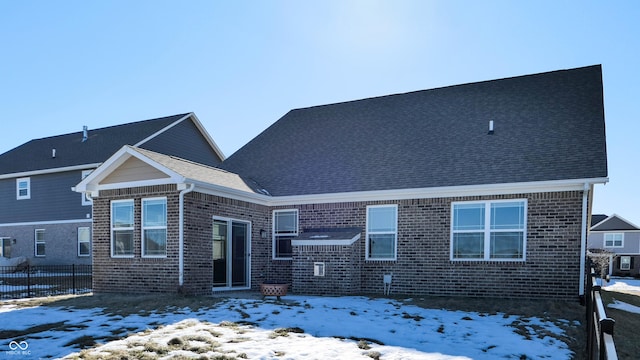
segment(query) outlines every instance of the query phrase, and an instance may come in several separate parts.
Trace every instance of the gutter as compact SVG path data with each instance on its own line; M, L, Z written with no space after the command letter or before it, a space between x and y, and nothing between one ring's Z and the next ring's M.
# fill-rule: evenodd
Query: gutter
M179 287L182 287L184 283L184 195L194 190L195 186L194 184L184 184L178 184L178 187L182 189L179 194Z

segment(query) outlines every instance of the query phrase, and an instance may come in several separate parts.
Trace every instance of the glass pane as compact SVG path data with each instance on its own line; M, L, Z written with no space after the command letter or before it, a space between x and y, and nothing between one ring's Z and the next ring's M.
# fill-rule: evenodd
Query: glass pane
M484 229L485 215L485 204L458 204L454 206L454 230L480 230Z
M36 255L39 256L44 256L45 254L45 243L36 243Z
M453 257L458 259L469 258L484 258L484 233L456 233L453 237Z
M166 226L166 199L157 199L155 200L143 200L143 205L144 219L143 226L147 227L158 226Z
M523 256L523 232L499 232L497 233L491 233L490 240L490 258L506 258L521 259Z
M232 222L232 232L231 236L232 240L231 246L232 262L232 286L236 287L245 286L247 285L247 276L246 272L247 268L246 264L247 262L247 256L248 228L247 224Z
M124 202L112 203L112 225L114 228L123 227L133 227L133 201L129 202Z
M90 243L88 242L80 242L79 245L79 255L89 255L90 253Z
M113 231L113 255L133 255L133 230L126 230L122 231Z
M368 231L373 232L396 232L396 212L397 208L395 207L374 207L368 208Z
M369 234L369 258L379 259L386 258L394 258L395 252L395 234Z
M524 229L524 202L509 202L507 203L497 203L491 204L491 229Z
M276 234L284 234L297 233L297 213L294 211L286 211L282 212L276 212L274 218L275 216L275 230Z
M276 240L276 257L279 258L291 258L292 254L291 237L277 237Z
M150 230L145 230L144 235L145 255L166 255L166 229L154 229Z
M213 287L227 287L227 240L228 226L226 221L214 220L213 225L213 248L212 252L213 260Z
M90 240L90 229L87 227L80 227L82 228L78 228L78 241L82 241L89 242Z
M44 230L36 230L35 233L35 239L37 242L40 241L44 241Z

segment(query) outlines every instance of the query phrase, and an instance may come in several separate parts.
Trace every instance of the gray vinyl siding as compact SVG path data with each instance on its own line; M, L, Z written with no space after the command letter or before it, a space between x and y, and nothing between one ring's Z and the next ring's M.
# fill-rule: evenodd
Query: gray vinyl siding
M71 188L81 181L81 170L30 176L31 195L30 199L16 200L16 178L0 180L0 224L34 222L68 220L88 219L91 215L91 206L82 206L82 195L71 190Z
M164 154L178 157L199 163L211 166L216 166L220 164L222 160L211 147L192 121L189 119L174 126L173 127L140 146L142 148Z
M622 231L610 230L612 231L600 232L590 232L588 240L588 249L605 249L613 252L617 254L640 254L640 231ZM604 247L604 233L623 233L623 247Z

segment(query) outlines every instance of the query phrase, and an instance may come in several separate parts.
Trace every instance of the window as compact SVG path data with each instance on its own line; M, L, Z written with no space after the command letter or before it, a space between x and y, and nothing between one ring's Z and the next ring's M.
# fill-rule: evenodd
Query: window
M623 233L605 233L604 236L605 247L623 247L623 242L624 238Z
M18 178L16 181L16 194L17 200L28 199L30 199L31 192L30 191L30 179L31 178L28 177L24 178Z
M9 258L11 257L11 239L9 238L0 238L0 257L4 257Z
M397 205L385 205L379 206L367 206L366 230L367 228L366 257L367 260L396 260L397 238Z
M34 237L35 239L35 256L38 257L44 257L45 255L45 230L43 229L37 229L36 228Z
M90 244L91 236L90 227L79 227L77 233L78 252L78 256L83 257L90 256Z
M621 256L620 259L620 270L630 270L631 268L631 256Z
M112 257L134 257L134 243L133 239L134 229L134 200L115 200L111 202L111 253Z
M142 256L149 257L164 257L167 253L167 202L166 198L150 198L142 200Z
M273 213L273 259L292 259L292 249L291 242L292 238L298 235L298 212L297 208L292 210L275 210Z
M526 200L518 200L516 201L499 201L452 203L452 210L451 259L456 260L462 259L467 260L524 260L526 244Z
M84 206L92 205L92 199L86 193L82 193L81 196L81 204ZM93 170L83 170L81 174L81 180L84 180L87 176L93 172Z

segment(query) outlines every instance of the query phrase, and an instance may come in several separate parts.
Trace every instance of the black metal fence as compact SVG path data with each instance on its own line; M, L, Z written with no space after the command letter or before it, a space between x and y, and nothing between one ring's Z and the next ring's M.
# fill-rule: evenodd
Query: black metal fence
M587 352L589 360L599 359L600 360L616 360L618 359L613 337L614 331L615 320L607 317L602 299L600 294L601 286L597 282L597 277L593 268L591 268L591 273L587 279L586 304L587 330Z
M19 268L13 267L0 267L0 299L14 299L69 294L78 294L87 293L92 291L92 265L27 265Z

